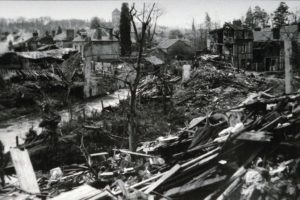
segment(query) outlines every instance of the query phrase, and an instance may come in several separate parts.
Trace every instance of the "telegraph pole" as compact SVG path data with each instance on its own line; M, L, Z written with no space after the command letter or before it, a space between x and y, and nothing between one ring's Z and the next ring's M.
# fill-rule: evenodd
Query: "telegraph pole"
M284 38L284 46L285 64L285 93L287 94L292 93L292 71L291 58L292 44L291 39L287 36L285 37Z

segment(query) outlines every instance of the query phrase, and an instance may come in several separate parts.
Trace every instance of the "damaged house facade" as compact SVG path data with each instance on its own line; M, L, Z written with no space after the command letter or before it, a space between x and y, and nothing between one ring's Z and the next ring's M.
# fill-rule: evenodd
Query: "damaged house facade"
M232 64L237 68L247 68L251 65L253 58L253 35L251 30L242 27L238 20L231 23L225 23L223 28L210 31L209 34L208 49L212 51L212 53L223 55L227 60L231 60Z
M285 62L284 43L284 39L287 38L292 41L292 45L291 50L292 50L291 61L292 66L293 66L295 70L300 63L299 51L300 47L300 25L287 25L289 26L284 26L279 29L272 28L267 28L257 31L253 31L254 39L253 44L254 42L253 54L254 56L252 69L258 71L284 71Z
M236 24L225 23L223 28L213 30L209 33L208 48L212 53L222 55L228 60L230 60L235 68L259 71L283 71L285 63L284 46L284 38L287 38L292 41L292 51L291 64L295 67L300 64L300 58L299 54L300 44L300 25L290 25L284 26L279 29L267 27L262 29L252 31L248 29L241 27L240 24L234 23Z
M85 34L79 36L74 39L73 43L73 47L81 52L84 62L84 76L85 80L84 91L84 95L86 98L96 96L102 95L109 91L115 89L113 84L115 81L110 78L115 72L118 63L120 63L119 54L120 56L120 48L119 41L114 37L112 33L112 29L102 28L97 28L89 31Z
M253 61L252 70L259 71L274 71L283 70L284 66L284 60L283 41L280 40L280 34L279 29L276 29L267 28L257 31L253 31Z
M23 82L28 80L32 80L35 82L40 79L45 81L45 82L53 80L60 82L59 74L56 69L59 69L64 60L75 53L75 52L69 49L60 49L56 50L52 50L40 52L41 51L21 52L8 52L0 56L0 79L4 81L5 85L9 85L14 82Z

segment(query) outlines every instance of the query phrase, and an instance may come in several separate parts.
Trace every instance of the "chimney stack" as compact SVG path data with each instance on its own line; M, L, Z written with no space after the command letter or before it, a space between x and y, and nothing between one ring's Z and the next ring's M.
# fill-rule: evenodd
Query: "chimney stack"
M112 40L113 40L113 29L109 29L109 39Z
M74 38L75 32L74 34L74 29L67 29L66 32L67 40L73 40Z
M32 35L34 36L32 37L38 37L38 32L36 31L34 31Z
M101 28L97 28L96 31L96 39L101 40L102 38L102 29Z
M241 20L233 20L233 25L235 25L241 27L242 27L242 23Z

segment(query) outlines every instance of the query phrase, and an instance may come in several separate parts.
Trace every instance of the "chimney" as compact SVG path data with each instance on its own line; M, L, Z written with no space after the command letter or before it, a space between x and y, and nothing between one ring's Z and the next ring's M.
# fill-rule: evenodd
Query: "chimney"
M36 31L34 31L32 35L34 37L38 37L38 32Z
M242 23L241 20L233 20L233 25L235 25L241 27L242 27Z
M109 39L112 40L113 40L113 29L109 29Z
M97 28L96 31L96 39L101 40L102 38L102 29L101 28Z
M255 27L254 30L257 31L261 31L261 28L259 27Z
M280 29L278 28L274 28L272 29L273 35L273 39L280 39Z
M56 31L54 30L52 30L52 36L54 37L56 35Z
M66 32L67 40L73 40L74 38L75 32L74 34L74 29L67 29Z

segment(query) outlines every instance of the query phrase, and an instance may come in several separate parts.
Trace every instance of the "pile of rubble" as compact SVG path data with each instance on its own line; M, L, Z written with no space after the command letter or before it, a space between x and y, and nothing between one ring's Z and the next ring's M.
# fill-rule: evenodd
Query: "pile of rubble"
M184 198L201 199L296 199L300 192L300 161L299 146L300 134L299 130L300 124L300 93L278 96L273 96L265 92L251 94L246 100L223 113L212 112L206 116L201 116L194 119L184 128L175 134L164 137L160 137L156 140L142 143L135 153L124 149L114 149L112 153L103 152L86 155L87 164L77 166L77 170L65 168L58 168L51 171L51 176L38 181L43 192L53 195L72 188L69 192L64 192L52 199L119 199L146 199L150 198L159 199L180 199Z
M178 76L173 76L169 74L164 74L159 76L157 75L149 75L145 77L141 80L141 83L138 88L138 94L142 99L149 100L149 99L156 100L160 100L164 97L170 99L173 93L173 84L180 81L181 78Z
M211 110L219 110L226 109L237 104L251 92L263 91L271 87L277 87L281 82L276 85L274 82L270 83L263 77L247 72L238 71L227 65L225 61L220 61L216 64L210 60L204 60L200 62L199 67L195 67L191 72L190 79L177 86L176 91L173 97L174 104L178 107L184 107L187 116L191 119L200 114L205 114Z

